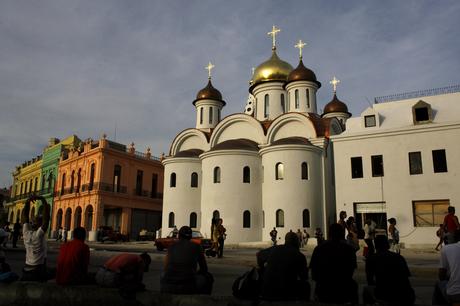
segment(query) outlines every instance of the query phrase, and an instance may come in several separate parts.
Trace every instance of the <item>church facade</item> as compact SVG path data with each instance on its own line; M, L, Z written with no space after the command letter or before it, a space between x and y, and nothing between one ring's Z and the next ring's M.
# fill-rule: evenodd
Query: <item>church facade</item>
M301 51L304 44L299 40L300 59L296 68L279 58L276 51L275 36L277 29L273 28L272 56L255 69L249 88L250 95L244 113L236 113L221 119L221 110L226 104L220 92L212 85L210 72L213 66L209 65L209 80L207 86L199 91L193 103L196 111L196 126L179 133L172 142L169 154L162 161L165 168L164 197L162 225L163 237L175 226L189 225L209 237L212 218L221 217L227 230L227 243L266 241L270 239L269 232L275 227L282 238L289 230L305 229L312 235L318 226L324 231L336 217L332 154L329 137L342 133L347 119L351 116L345 104L338 99L335 93L335 81L333 99L326 106L322 114L318 113L316 94L321 85L314 72L303 65Z

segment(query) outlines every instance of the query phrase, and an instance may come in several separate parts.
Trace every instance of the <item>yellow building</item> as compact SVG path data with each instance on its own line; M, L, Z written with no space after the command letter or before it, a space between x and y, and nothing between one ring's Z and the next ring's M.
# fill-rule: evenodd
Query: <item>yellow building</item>
M20 216L26 200L31 194L36 193L41 189L42 157L41 155L32 159L17 166L12 174L13 176L13 186L11 196L11 201L5 206L8 210L8 219L11 223L20 220ZM31 208L30 212L30 216L35 215L39 210L35 203Z

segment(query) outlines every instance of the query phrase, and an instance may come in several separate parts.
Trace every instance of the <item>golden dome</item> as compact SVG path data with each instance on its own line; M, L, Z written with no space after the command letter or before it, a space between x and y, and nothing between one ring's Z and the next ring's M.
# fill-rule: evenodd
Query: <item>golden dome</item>
M289 74L294 68L288 63L280 59L277 55L275 50L273 50L272 55L269 59L261 64L255 69L250 90L251 91L257 85L264 82L273 81L281 81L286 82Z

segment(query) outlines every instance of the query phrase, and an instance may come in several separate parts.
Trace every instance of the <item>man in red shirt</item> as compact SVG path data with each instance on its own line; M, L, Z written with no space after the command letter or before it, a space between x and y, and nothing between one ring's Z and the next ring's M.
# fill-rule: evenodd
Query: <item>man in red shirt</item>
M71 285L86 284L91 282L88 273L87 275L90 255L89 247L84 243L86 236L86 230L82 227L76 227L73 232L73 240L62 245L59 254L57 261L56 283L60 285Z
M117 287L127 293L132 294L139 290L143 290L145 286L142 282L144 272L148 272L148 269L151 262L151 258L146 252L139 255L123 253L112 257L96 272L96 282L100 285L106 287Z
M448 210L448 214L445 216L443 225L446 231L446 244L451 244L456 242L455 236L456 237L455 233L460 230L460 226L459 221L457 216L455 216L455 207L449 205Z

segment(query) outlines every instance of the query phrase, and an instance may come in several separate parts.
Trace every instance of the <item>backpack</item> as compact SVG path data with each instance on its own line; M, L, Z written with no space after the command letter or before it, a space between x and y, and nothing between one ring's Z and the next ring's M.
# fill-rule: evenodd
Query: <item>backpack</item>
M243 275L238 277L234 282L232 288L233 296L240 299L246 299L253 300L257 299L259 295L260 285L259 274L257 268L253 267L250 271L245 272Z

